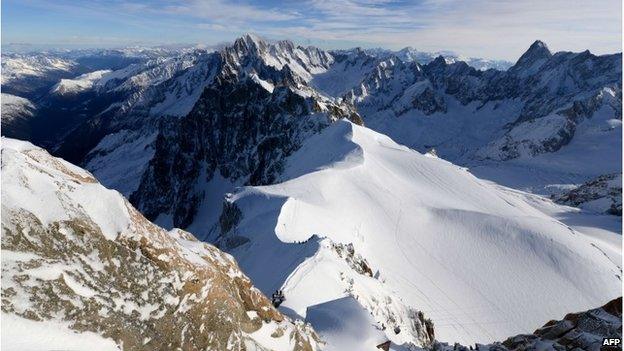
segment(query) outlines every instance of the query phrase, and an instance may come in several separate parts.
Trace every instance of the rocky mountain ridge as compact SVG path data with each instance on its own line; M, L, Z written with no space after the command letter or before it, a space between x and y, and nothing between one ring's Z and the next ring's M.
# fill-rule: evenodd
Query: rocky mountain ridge
M481 136L482 142L458 153L453 145L445 145L448 136L438 137L434 127L430 138L416 138L419 142L406 142L410 146L422 149L437 145L441 156L459 161L466 158L504 160L555 152L572 141L577 126L604 106L612 110L614 120L621 120L621 81L620 54L595 56L588 52L552 54L543 42L536 41L509 71L488 70L480 71L463 62L439 57L424 64L403 57L397 53L378 54L360 49L329 52L312 47L299 47L288 41L269 42L249 33L217 53L191 49L178 56L160 57L113 72L96 84L93 88L107 96L103 101L118 100L99 114L117 122L105 122L106 134L122 129L132 121L144 123L144 116L183 116L189 113L205 87L210 84L219 70L228 70L236 74L247 71L252 77L259 64L279 71L285 68L291 71L289 84L309 94L324 95L332 100L343 100L353 103L368 125L403 142L406 137L394 130L405 124L423 124L419 120L433 114L448 115L456 112L448 107L459 102L459 109L471 114L480 114L487 110L493 119L502 114L497 128ZM76 162L83 162L84 154L72 155L66 150L74 144L84 142L81 136L93 121L89 121L61 143L58 154ZM273 77L267 72L259 72L268 80L260 79L267 88L285 77ZM523 130L537 127L544 130L544 135L524 136ZM393 117L403 117L403 121L396 121ZM86 145L89 150L96 145Z
M446 115L450 98L467 107L476 104L476 109L470 114L475 114L491 103L499 106L494 108L503 110L500 105L516 101L521 102L520 109L501 130L504 134L493 140L476 153L477 157L504 160L516 158L526 154L533 156L541 153L556 152L573 138L575 127L603 106L612 109L612 118L621 120L621 54L598 56L585 52L576 54L563 52L552 55L544 43L536 41L509 71L479 71L462 62L449 63L441 56L425 65L416 63L399 65L391 58L383 62L344 98L353 101L366 122L392 124L391 119L402 118L420 119L435 113ZM528 124L550 115L554 129L552 138L516 140L517 131ZM423 72L414 76L414 71Z

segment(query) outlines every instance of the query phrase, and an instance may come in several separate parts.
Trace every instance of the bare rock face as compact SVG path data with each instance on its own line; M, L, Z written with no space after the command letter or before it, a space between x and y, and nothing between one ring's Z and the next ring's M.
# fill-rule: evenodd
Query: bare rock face
M52 156L30 144L9 139L2 139L2 312L36 321L56 321L67 323L75 331L90 331L112 339L123 349L134 350L240 350L255 349L317 350L317 337L309 326L292 322L283 316L240 270L234 259L211 245L199 242L190 233L176 229L169 232L149 222L118 193L102 187L90 173Z

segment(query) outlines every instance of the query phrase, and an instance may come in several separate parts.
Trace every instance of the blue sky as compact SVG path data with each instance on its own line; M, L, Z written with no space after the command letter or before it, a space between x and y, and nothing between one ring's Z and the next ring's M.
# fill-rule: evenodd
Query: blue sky
M424 51L451 50L466 56L515 60L536 38L545 41L553 51L580 51L588 49L597 54L621 52L621 0L553 0L547 1L525 0L422 0L411 1L371 0L228 1L224 0L89 0L2 0L2 44L5 49L24 48L60 48L111 47L143 45L202 44L211 45L230 41L246 32L253 32L269 39L290 39L302 45L316 45L324 48L369 47L385 47L395 49L411 46Z

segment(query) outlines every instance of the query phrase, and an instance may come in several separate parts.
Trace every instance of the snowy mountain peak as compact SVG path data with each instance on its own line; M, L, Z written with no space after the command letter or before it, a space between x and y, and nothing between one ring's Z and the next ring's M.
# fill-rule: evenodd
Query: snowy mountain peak
M523 57L542 58L548 58L553 55L552 54L547 45L543 42L539 40L536 40L536 41L532 43L528 50L523 54L519 60L520 61Z
M233 45L225 48L220 52L226 67L236 74L253 68L263 80L269 77L274 80L276 75L292 74L290 79L296 81L309 81L314 74L326 71L334 59L329 53L314 47L302 48L287 40L275 42L268 42L253 34L248 34L236 40Z
M264 39L257 35L252 33L247 33L235 41L237 42L240 41L244 42L248 47L256 46L254 47L262 47L267 45L267 43Z
M243 55L251 53L262 54L267 49L267 44L264 40L257 36L249 33L235 40L232 46L236 51L239 55Z
M530 50L534 48L537 49L544 49L550 52L550 51L547 46L544 42L540 40L537 40L533 42L529 49Z
M542 64L552 56L552 54L545 43L537 39L522 56L518 60L512 68L513 70L517 70L521 68L529 69L538 64Z

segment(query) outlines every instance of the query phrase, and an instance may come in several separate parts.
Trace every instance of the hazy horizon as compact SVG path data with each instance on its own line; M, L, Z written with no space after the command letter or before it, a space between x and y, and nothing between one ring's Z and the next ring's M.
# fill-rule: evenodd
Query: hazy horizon
M218 50L222 47L232 44L234 40L248 34L253 34L269 42L276 42L280 40L292 40L296 45L305 46L317 46L312 44L306 44L287 38L268 38L261 34L249 32L251 33L243 33L239 36L234 38L230 41L225 41L213 44L191 43L178 43L164 44L146 45L139 43L117 46L113 45L109 46L87 46L77 45L73 46L39 45L41 46L24 43L2 43L2 51L6 54L32 54L48 52L53 53L65 51L96 50L122 50L136 48L156 49L160 48L165 49L202 48ZM529 43L519 56L513 59L502 59L479 56L467 56L450 49L445 49L434 51L425 51L412 46L407 46L395 49L379 46L358 46L339 48L330 48L319 46L318 47L328 50L345 50L358 48L388 50L395 51L410 47L418 51L443 55L455 55L465 58L504 61L514 64L518 59L529 47L534 41L539 39L535 39L533 42ZM592 54L603 55L621 53L622 51L598 54L594 52ZM545 43L553 53L567 50L553 50L547 42Z
M32 51L56 49L115 48L134 46L203 45L209 46L231 41L245 33L252 32L271 40L288 39L305 46L311 45L326 49L344 49L353 47L398 49L409 46L425 52L451 51L461 56L515 61L537 39L544 41L552 51L583 51L587 49L596 54L621 53L621 2L616 0L592 2L557 0L546 3L535 1L502 1L480 0L468 2L456 0L430 0L408 1L398 0L282 1L163 0L155 1L65 1L32 0L26 1L6 0L1 3L4 16L2 26L2 49L12 51L20 47Z

